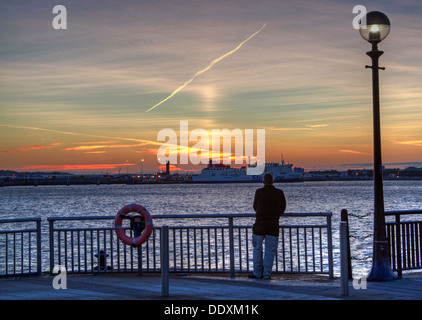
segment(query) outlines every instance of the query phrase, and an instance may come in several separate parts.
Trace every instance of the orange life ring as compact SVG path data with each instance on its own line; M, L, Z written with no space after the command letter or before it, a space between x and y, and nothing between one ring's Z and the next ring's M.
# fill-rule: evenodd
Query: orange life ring
M116 216L114 225L115 227L115 231L119 239L124 243L128 245L139 246L148 240L152 232L153 228L152 218L150 214L147 209L142 206L138 204L133 203L125 206L119 210ZM122 226L123 217L132 212L139 213L144 217L145 227L142 233L138 237L134 238L127 236Z

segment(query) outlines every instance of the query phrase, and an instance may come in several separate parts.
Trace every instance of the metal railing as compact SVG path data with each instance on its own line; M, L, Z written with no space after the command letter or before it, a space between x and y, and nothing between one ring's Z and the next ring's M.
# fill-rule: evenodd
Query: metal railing
M390 243L390 261L393 270L398 272L398 275L401 276L403 270L409 270L422 269L422 220L414 221L415 220L403 221L401 220L401 216L405 216L422 215L422 210L410 210L406 211L395 211L385 212L386 216L395 216L395 221L386 223L387 236Z
M31 219L14 219L0 220L0 277L22 275L41 274L41 218L33 218ZM33 227L35 222L35 228Z
M139 248L133 248L122 243L116 237L112 223L114 216L86 217L72 217L48 218L49 225L50 271L57 265L64 265L68 273L119 272L160 272L161 268L160 248L161 226L168 226L168 261L169 271L175 273L195 273L199 272L212 273L229 272L233 277L235 273L249 272L253 269L251 239L254 214L186 214L178 215L154 215L154 229L149 240ZM298 220L298 223L280 225L279 245L274 268L274 273L304 273L327 274L333 277L333 259L331 213L291 213L283 215L280 222L288 220ZM185 226L188 220L190 226Z

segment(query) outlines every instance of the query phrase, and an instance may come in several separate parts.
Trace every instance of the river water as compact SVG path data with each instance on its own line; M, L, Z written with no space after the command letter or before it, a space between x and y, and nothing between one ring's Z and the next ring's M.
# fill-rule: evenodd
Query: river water
M47 217L110 216L114 216L120 208L129 203L138 203L146 207L152 215L173 214L253 213L252 204L255 190L262 185L257 183L237 183L235 184L162 184L140 185L90 185L6 187L0 189L0 219L42 217L44 225ZM373 196L373 181L325 181L323 182L286 183L276 183L276 187L283 189L287 200L287 212L325 212L329 211L333 213L334 245L338 246L338 233L341 209L346 209L351 213L350 222L351 243L354 269L365 273L370 267L372 250ZM422 209L422 181L384 181L385 210L401 210ZM188 224L189 220L183 220Z

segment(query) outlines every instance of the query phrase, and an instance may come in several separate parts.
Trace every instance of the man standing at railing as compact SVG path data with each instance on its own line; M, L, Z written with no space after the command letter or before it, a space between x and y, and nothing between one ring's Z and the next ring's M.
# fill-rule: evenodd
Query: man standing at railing
M254 266L253 273L249 274L249 278L263 279L271 279L271 273L275 255L278 246L279 228L279 222L280 214L284 213L286 206L286 201L283 190L273 187L273 174L266 173L263 179L264 187L256 190L253 206L256 213L256 220L253 226L253 236L252 240L253 246L253 260ZM265 252L263 258L263 242L265 239Z

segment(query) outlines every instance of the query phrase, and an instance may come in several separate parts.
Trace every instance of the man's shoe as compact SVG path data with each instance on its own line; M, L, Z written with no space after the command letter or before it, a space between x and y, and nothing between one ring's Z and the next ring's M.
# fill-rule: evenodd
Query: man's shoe
M271 276L264 276L263 279L266 280L271 280Z
M260 279L263 277L258 277L253 274L255 273L250 273L248 276L248 278L255 279Z

